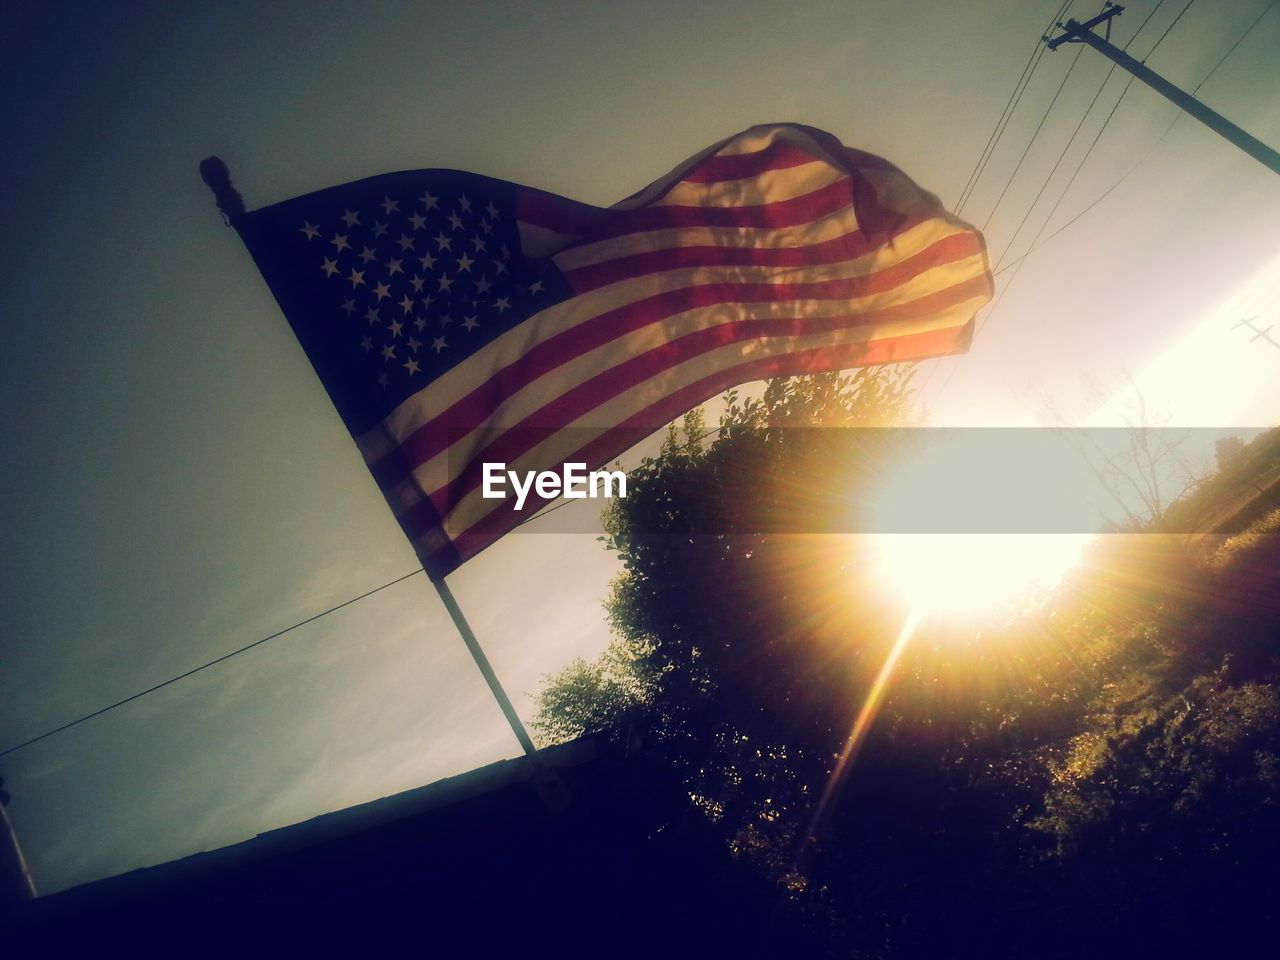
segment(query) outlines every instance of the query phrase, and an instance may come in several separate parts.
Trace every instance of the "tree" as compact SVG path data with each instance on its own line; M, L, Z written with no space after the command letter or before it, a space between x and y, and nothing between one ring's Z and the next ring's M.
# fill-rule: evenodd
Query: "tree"
M1124 529L1158 531L1164 527L1170 508L1202 483L1206 471L1189 452L1189 431L1173 429L1168 424L1170 417L1153 409L1136 383L1130 377L1119 390L1108 394L1095 384L1091 392L1096 407L1110 412L1118 422L1112 427L1060 427L1059 431L1088 467L1111 502L1125 516ZM1060 421L1065 418L1049 404L1050 412Z
M817 829L819 854L800 864L797 850L852 722L906 615L905 607L877 582L864 537L812 535L832 512L858 502L860 486L875 479L877 431L844 428L897 426L912 420L909 373L883 367L842 378L830 375L771 382L758 400L732 393L713 439L696 413L672 430L660 454L630 474L627 499L614 501L606 518L608 548L619 551L625 567L608 604L616 642L597 664L574 663L548 685L535 726L545 736L640 734L723 842L827 919L829 929L852 928L861 944L907 943L936 953L985 915L971 909L1015 856L1013 811L1041 786L1009 749L1009 713L1054 713L1065 701L1046 697L1033 667L1020 673L1022 689L1003 703L983 690L996 649L926 638L905 658L872 742L860 759L854 781ZM949 904L927 924L919 911Z
M614 501L605 518L609 548L620 552L626 569L609 602L609 620L618 639L600 662L571 664L544 692L536 726L545 736L619 729L627 722L641 723L689 778L690 789L719 821L773 815L783 800L780 781L772 780L768 797L751 788L745 758L785 757L792 773L808 759L804 745L817 726L834 738L828 719L811 707L820 700L845 699L845 671L819 670L791 602L803 581L805 595L813 595L814 571L825 565L834 577L850 564L847 545L819 545L812 537L760 531L788 524L820 503L807 482L816 470L821 430L802 437L794 427L883 425L904 420L909 396L906 375L864 371L849 377L826 376L771 382L760 399L744 399L732 391L714 440L707 443L705 425L698 412L686 417L679 431L673 426L659 456L631 473L628 498ZM818 779L798 776L790 792L801 797ZM803 550L805 563L789 573L784 558ZM808 617L828 615L812 607Z

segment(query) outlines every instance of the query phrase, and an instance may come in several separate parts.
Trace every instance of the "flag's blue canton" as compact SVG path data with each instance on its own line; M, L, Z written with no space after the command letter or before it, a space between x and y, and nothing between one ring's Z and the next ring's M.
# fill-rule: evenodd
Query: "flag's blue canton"
M242 231L302 344L349 429L359 436L402 402L488 342L569 293L558 272L549 267L531 270L521 256L514 214L515 189L512 184L462 172L431 170L385 175L308 195L251 213Z

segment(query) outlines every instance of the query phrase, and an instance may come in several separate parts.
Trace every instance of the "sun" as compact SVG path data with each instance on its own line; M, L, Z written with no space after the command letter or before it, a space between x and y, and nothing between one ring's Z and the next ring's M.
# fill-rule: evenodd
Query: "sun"
M878 535L876 547L878 562L887 580L914 609L977 612L1007 604L1031 602L1051 590L1071 568L1078 564L1089 535L1074 534L940 534L908 533Z

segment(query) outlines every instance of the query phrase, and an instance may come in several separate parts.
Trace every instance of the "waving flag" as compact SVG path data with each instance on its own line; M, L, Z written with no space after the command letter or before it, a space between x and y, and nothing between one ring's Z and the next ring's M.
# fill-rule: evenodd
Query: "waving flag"
M429 573L438 579L494 541L545 502L532 495L523 509L482 495L482 464L502 462L515 471L558 469L566 463L602 464L679 415L728 387L752 380L939 356L968 349L975 312L990 299L992 284L982 237L892 165L813 128L781 124L756 127L712 146L623 202L604 209L469 172L430 170L386 174L307 195L246 214L236 224L393 510Z

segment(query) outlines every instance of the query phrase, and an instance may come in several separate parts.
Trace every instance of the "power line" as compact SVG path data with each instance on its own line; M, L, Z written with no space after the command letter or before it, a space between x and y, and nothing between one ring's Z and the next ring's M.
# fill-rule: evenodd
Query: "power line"
M998 269L1015 242L1018 235L1029 219L1069 150L1088 116L1101 95L1116 68L1113 64L1099 86L1093 98L1080 119L1039 190L1019 222L1001 254L997 259L994 269Z
M1151 156L1171 131L1176 122L1183 114L1179 114L1168 126L1158 139L1151 145L1143 156L1136 162L1114 183L1088 205L1059 227L1039 244L1029 246L1028 250L1013 260L1000 266L993 271L993 276L998 276L1019 264L1044 246L1090 211L1111 194Z
M1107 72L1089 104L1081 117L1035 197L1015 229L996 264L997 269L1015 242L1017 236L1030 217L1072 145L1115 70L1117 66L1113 65ZM1164 0L1159 0L1131 36L1123 48L1127 50L1142 32L1155 14L1163 4ZM1148 53L1148 57L1160 43L1158 40ZM1103 129L1110 120L1110 114L1103 125ZM1082 45L1077 52L1077 58L1083 47ZM1129 89L1126 85L1125 92ZM1123 99L1123 91L1120 98ZM1114 115L1114 107L1111 114Z
M85 722L227 660L331 614L346 607L425 572L420 568L398 578L338 604L326 610L208 662L118 701L0 752L2 757Z
M1045 51L1044 44L1038 39L1030 56L997 122L956 203L955 211L958 216L970 198L1000 140L1009 121L1016 110ZM1066 0L1051 17L1044 31L1046 34L1067 11L1075 0Z
M1063 200L1071 186L1074 182L1088 157L1092 152L1097 143L1100 139L1103 132L1110 122L1124 98L1133 82L1133 77L1125 87L1120 96L1113 105L1110 112L1095 136L1089 147L1081 158L1067 183L1059 194L1057 199L1042 223L1036 235L1029 246L1027 253L1020 257L1015 261L1008 265L1015 268L1013 273L1005 284L1000 293L992 304L986 316L978 326L977 329L983 329L989 326L992 319L996 313L997 308L999 304L1003 299L1004 295L1013 284L1022 266L1032 250L1036 247L1037 242ZM1183 8L1148 51L1143 59L1144 61L1148 58L1153 55L1156 50L1163 42L1173 28L1182 18L1194 2L1194 0L1189 0ZM1160 0L1138 27L1126 43L1123 49L1127 50L1150 21L1163 4L1164 0ZM1090 105L1086 110L1085 113L1068 143L1067 147L1069 148L1084 121L1090 111L1115 68L1114 65L1104 78L1103 83ZM936 400L946 389L953 378L955 373L956 366L953 365L938 391L935 392L933 400ZM1099 201L1095 201L1090 207L1083 211L1057 231L1055 231L1055 235L1076 219L1102 199L1099 197ZM1056 172L1057 163L1046 180L1045 186L1040 189L1042 194L1044 189L1047 186L1048 180L1052 178L1053 172ZM1027 219L1039 198L1039 194L1026 215L1023 219L1023 223ZM1003 253L1007 253L1012 245L1012 239ZM1201 82L1202 85L1214 71L1212 69L1209 74ZM1142 159L1145 159L1154 149L1154 144L1153 146ZM1142 162L1141 160L1128 172L1130 173ZM1160 139L1164 138L1168 131L1167 129ZM1065 155L1066 150L1064 147L1063 156ZM1172 130L1172 122L1169 129ZM1063 158L1060 155L1059 162ZM1021 223L1018 229L1021 230ZM1127 172L1124 176L1128 176ZM1121 180L1125 179L1122 176ZM1217 66L1213 68L1216 70ZM1110 188L1107 192L1109 194ZM1015 231L1015 238L1017 232ZM1175 117L1175 123L1177 118Z
M1034 243L1022 254L1014 260L1004 264L994 271L993 275L997 276L1012 268L1047 244L1093 209L1110 195L1147 161L1168 136L1179 121L1187 114L1180 110L1161 134L1138 160L1118 179L1100 195L1060 226L1040 243ZM1275 0L1266 5L1214 66L1197 84L1191 91L1193 96L1205 85L1270 11L1280 5L1280 0Z
M955 214L960 215L972 196L1012 117L1016 111L1046 50L1043 41L1053 27L1068 11L1075 0L1066 0L1051 17L1035 44L1035 48L1000 118L964 188L955 208ZM1075 65L1074 60L1047 110L1000 195L1001 200L1035 140L1061 90ZM918 392L922 394L928 387L940 365L936 360L928 370ZM988 217L988 223L995 212L994 206Z
M1074 70L1084 49L1080 48L1073 59L1063 79L1043 115L1013 170L1010 174L995 203L989 212L981 228L984 233L1012 184L1050 115L1069 78Z
M1057 160L1042 184L1040 189L1022 218L996 264L996 270L998 271L1000 263L1011 247L1018 233L1027 221L1052 178L1075 139L1084 122L1100 95L1114 71L1115 67L1113 66L1104 77L1089 105L1084 112L1071 136L1067 141ZM1008 290L1012 285L1021 269L1021 261L1025 259L1025 258L1019 258L1018 265L1013 274L1003 286L992 303L985 317L979 322L975 322L975 334L988 326L991 319L996 313L998 307ZM938 390L935 393L933 399L936 401L946 390L954 377L956 369L956 365L952 365ZM1126 44L1126 49L1136 38L1162 4L1164 0L1160 0L1157 4L1149 13L1146 19L1142 22ZM1072 69L1078 60L1083 47L1077 50L1076 57L1072 62ZM1006 184L1006 191L1008 188L1008 184ZM992 215L995 213L993 207ZM1061 194L1058 201L1061 201ZM1052 217L1052 210L1049 216ZM1123 92L1120 97L1123 98ZM1070 71L1067 72L1069 77ZM995 273L993 270L993 278Z
M1077 163L1073 172L1029 245L1028 249L1033 249L1068 192L1114 116L1133 83L1135 78L1131 77L1096 133L1088 148ZM1057 162L1045 182L996 265L997 270L1004 257L1011 248L1022 225L1026 221L1057 169ZM1107 74L1068 143L1069 148L1117 66L1113 65ZM1150 57L1166 38L1170 31L1193 4L1194 0L1189 1L1148 51L1146 57ZM1146 26L1161 4L1157 4L1131 37L1125 48L1129 47ZM1058 164L1066 156L1067 147L1059 157Z
M1093 151L1134 81L1131 77L1102 124L1055 202L1029 245L1029 249L1034 247L1038 241L1082 169L1084 164Z
M1193 97L1208 80L1236 50L1265 16L1280 3L1280 0L1273 0L1273 2L1265 6L1258 15L1202 80L1191 91ZM1175 120L1184 115L1180 111Z
M997 122L953 209L957 216L961 214L972 196L1012 117L1016 111L1046 50L1043 41L1053 27L1068 11L1075 0L1065 0L1049 20L1042 32L1042 37L1035 42L1034 48ZM920 394L927 388L940 364L934 362L928 370L919 388Z
M1169 25L1156 43L1148 53L1147 56L1151 56L1155 49L1159 46L1190 8L1196 0L1189 0L1184 7Z

